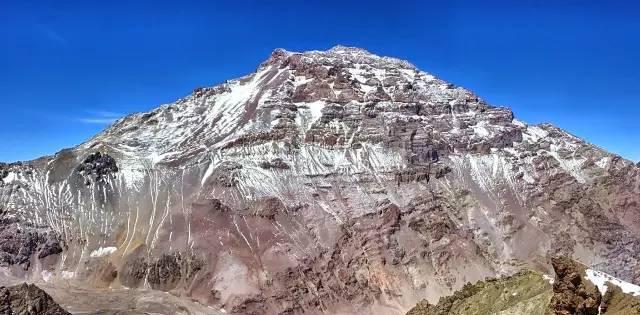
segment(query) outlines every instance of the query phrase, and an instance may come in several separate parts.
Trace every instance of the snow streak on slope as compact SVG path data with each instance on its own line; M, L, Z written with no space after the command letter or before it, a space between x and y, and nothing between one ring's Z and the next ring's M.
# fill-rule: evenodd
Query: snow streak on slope
M611 282L610 283L621 288L622 292L636 296L640 296L640 286L624 281L609 275L605 273L590 269L586 269L586 278L597 286L602 295L606 294L607 288L607 283Z
M82 145L24 165L0 165L0 211L9 231L29 229L38 233L34 241L24 236L24 250L0 256L12 265L32 263L49 282L73 280L103 287L125 287L168 291L234 312L261 314L343 311L347 314L401 314L418 299L426 297L433 300L470 281L517 271L515 267L555 252L592 256L604 262L597 268L625 279L633 279L639 242L635 234L638 173L632 165L550 125L529 126L514 119L510 109L490 106L475 94L419 70L406 61L374 55L360 48L336 47L330 50L299 53L277 50L252 74L214 86L195 89L192 94L149 112L128 116ZM59 237L65 249L55 247L51 235Z

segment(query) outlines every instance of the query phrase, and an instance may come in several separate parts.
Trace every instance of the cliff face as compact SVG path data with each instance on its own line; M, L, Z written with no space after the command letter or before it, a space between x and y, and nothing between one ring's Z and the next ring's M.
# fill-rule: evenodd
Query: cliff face
M195 89L192 94L147 113L128 116L79 146L34 161L0 166L0 264L13 276L38 278L53 284L70 281L92 288L131 288L167 291L231 313L252 314L332 313L337 314L401 314L423 297L434 301L469 282L517 271L524 264L537 265L546 254L566 254L627 281L640 282L640 167L550 125L529 126L515 119L510 109L491 106L471 92L443 81L399 59L375 56L361 49L338 46L329 50L298 53L277 50L252 74L212 87Z

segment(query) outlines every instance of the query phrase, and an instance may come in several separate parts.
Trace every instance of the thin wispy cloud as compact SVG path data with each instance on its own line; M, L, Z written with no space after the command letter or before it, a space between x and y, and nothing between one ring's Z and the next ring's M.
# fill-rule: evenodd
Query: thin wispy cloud
M52 42L58 43L59 44L67 44L67 40L58 32L51 27L45 24L43 24L39 23L35 25L36 29L43 37Z
M116 118L80 118L79 121L84 123L91 124L109 124L113 123L118 119Z
M83 123L92 124L100 124L105 125L113 123L125 115L116 112L100 110L95 111L87 111L87 116L78 118L77 120Z

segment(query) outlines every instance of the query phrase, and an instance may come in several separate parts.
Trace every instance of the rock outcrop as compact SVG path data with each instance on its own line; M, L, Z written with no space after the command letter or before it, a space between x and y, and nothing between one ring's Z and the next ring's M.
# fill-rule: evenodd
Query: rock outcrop
M491 279L473 284L469 283L460 290L449 296L441 298L435 306L426 301L422 301L409 311L406 315L463 315L506 314L517 315L521 314L536 315L550 315L549 302L552 296L551 285L541 274L529 271L525 271L512 276L496 279Z
M597 287L586 278L585 267L565 257L553 258L552 262L556 276L556 280L553 285L553 297L551 301L550 306L554 314L563 315L596 315L600 314L600 306L602 303L602 297Z
M607 290L607 291L603 297L600 309L600 314L609 315L629 315L640 314L640 297L629 294L625 294L620 287L609 284Z
M28 284L24 283L10 287L0 287L0 314L5 315L72 315L57 304L48 294L33 284Z
M441 298L435 306L424 299L409 311L406 315L483 315L487 314L518 315L522 314L533 315L595 315L640 314L640 287L618 282L628 290L633 286L634 293L626 293L617 285L611 282L606 282L604 297L597 286L587 275L585 266L566 257L559 256L552 259L552 263L555 274L555 279L538 272L528 271L522 271L512 276L497 278L466 284L463 288L452 295Z

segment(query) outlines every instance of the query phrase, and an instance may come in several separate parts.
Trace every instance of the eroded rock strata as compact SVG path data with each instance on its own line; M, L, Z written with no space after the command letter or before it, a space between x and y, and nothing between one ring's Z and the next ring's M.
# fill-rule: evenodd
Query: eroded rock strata
M278 49L251 74L215 86L195 89L190 95L146 113L129 115L80 145L34 161L0 165L0 264L11 276L44 280L53 285L70 282L90 288L165 291L232 314L403 314L424 297L432 303L471 282L515 273L523 267L547 264L540 257L558 254L570 256L599 270L630 282L640 282L640 168L631 162L604 151L556 127L546 124L532 126L516 120L510 109L492 106L470 91L445 82L403 60L377 56L361 49L338 46L329 50L298 53Z

